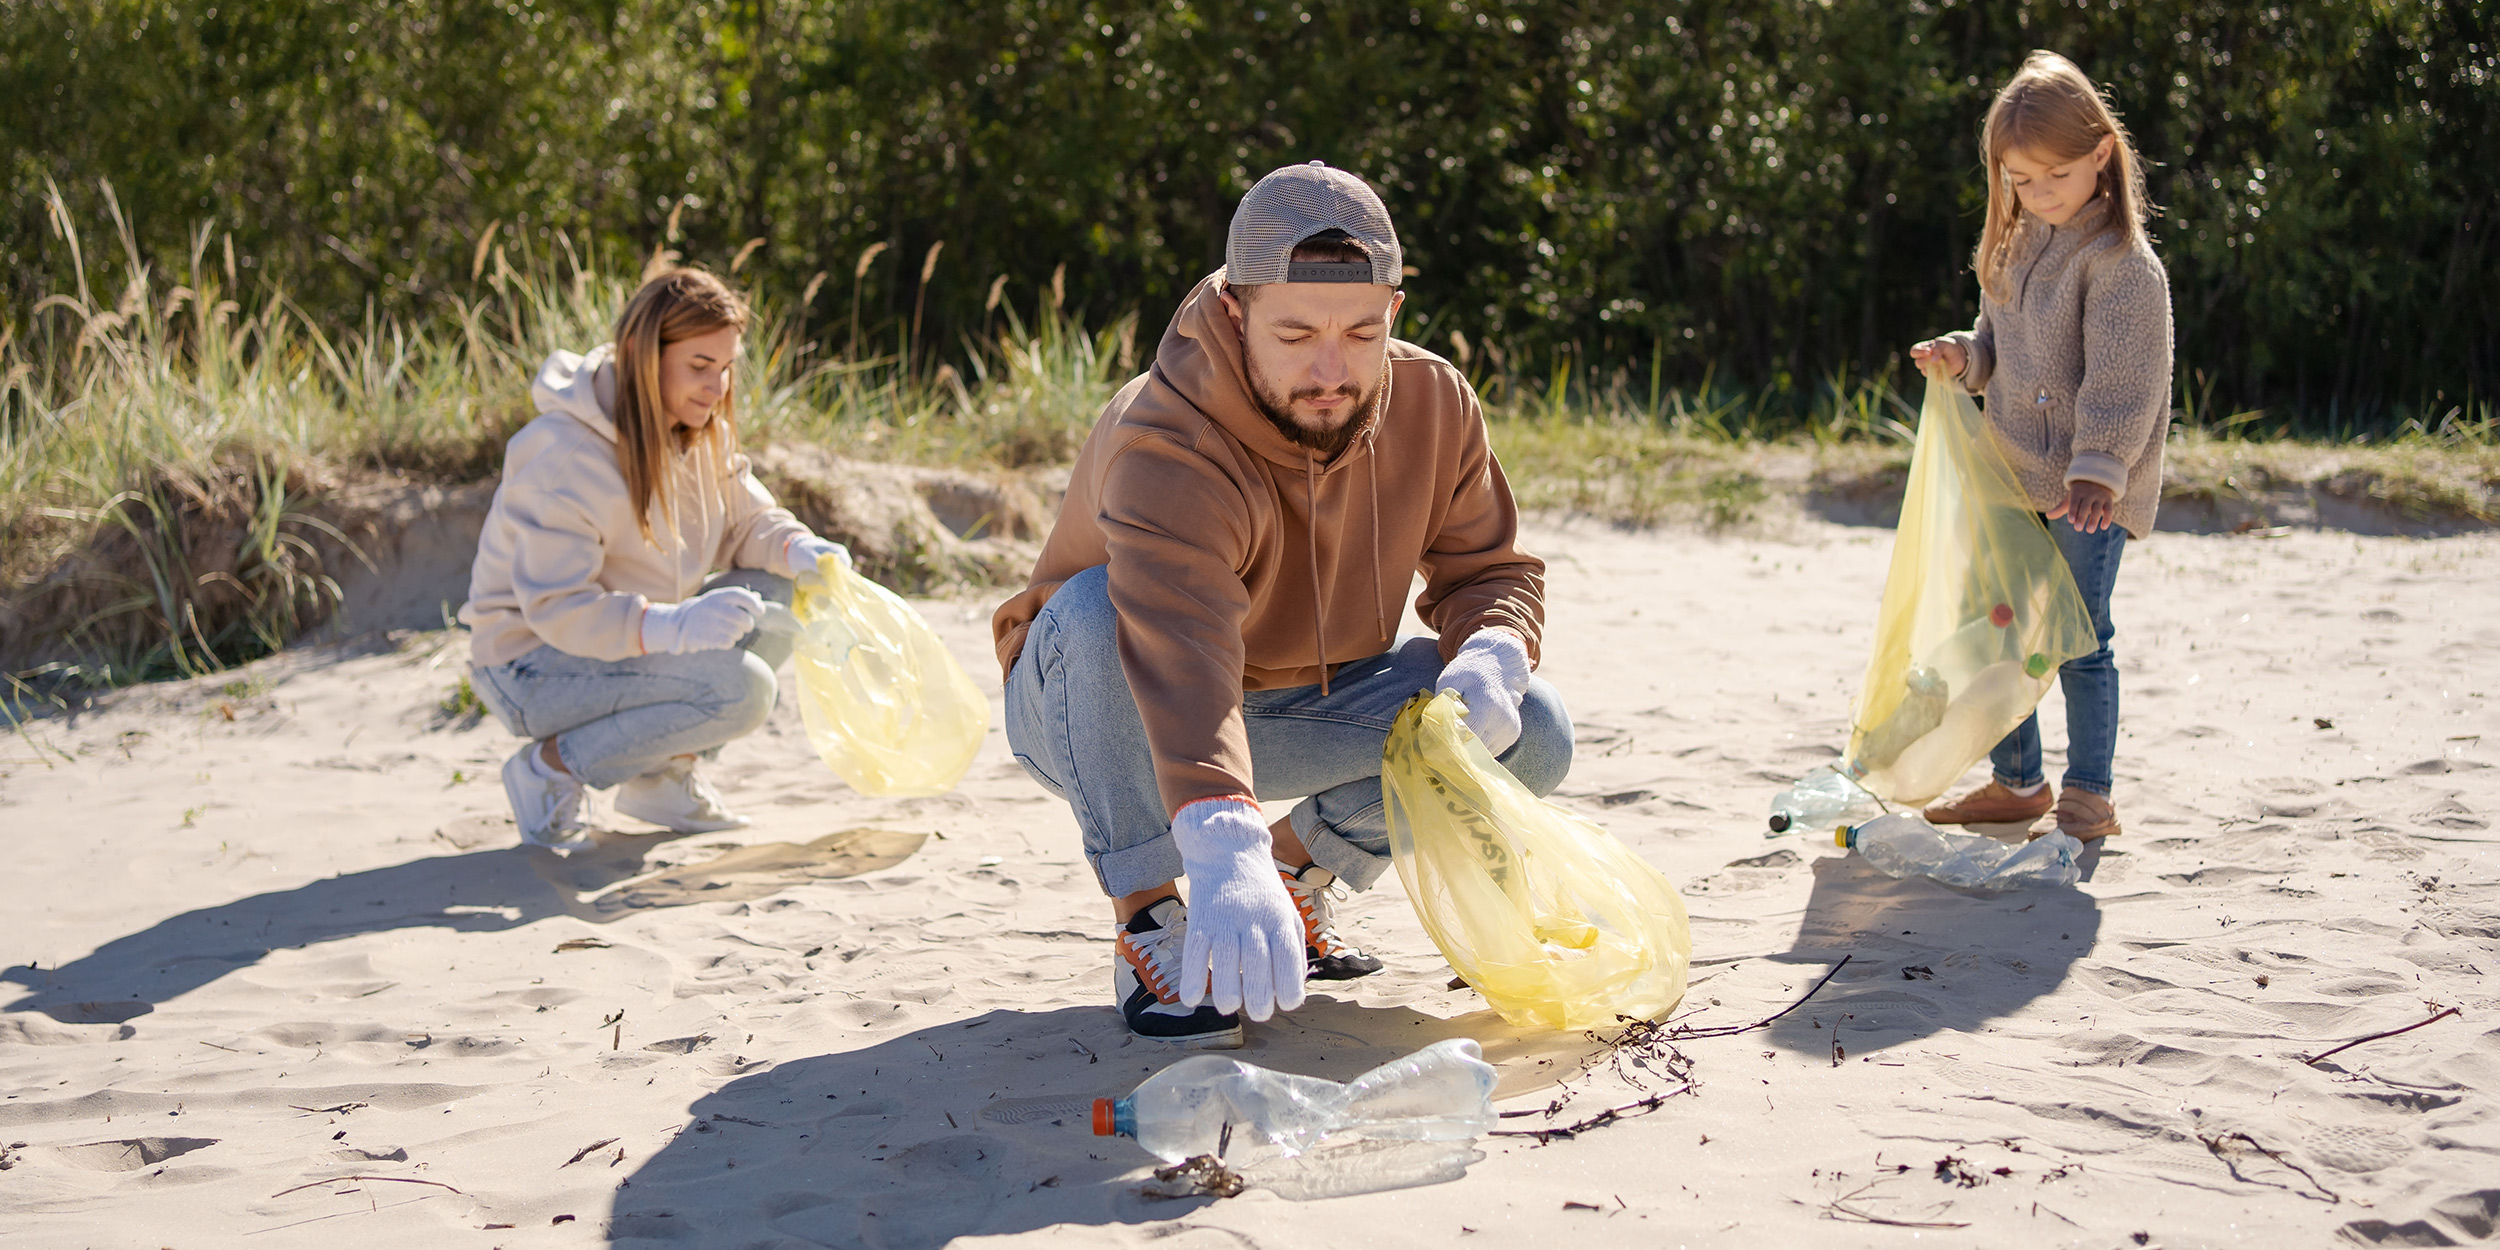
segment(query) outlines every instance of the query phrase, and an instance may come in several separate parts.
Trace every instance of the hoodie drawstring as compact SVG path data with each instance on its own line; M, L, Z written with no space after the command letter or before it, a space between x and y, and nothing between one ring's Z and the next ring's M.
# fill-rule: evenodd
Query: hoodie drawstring
M1371 581L1374 587L1375 627L1377 636L1386 641L1389 637L1385 610L1381 597L1384 570L1382 566L1380 520L1377 483L1376 425L1364 435L1369 494L1372 571Z
M1316 484L1318 474L1316 457L1305 450L1306 481L1306 541L1308 556L1307 562L1314 592L1315 652L1318 658L1322 697L1329 695L1330 670L1326 656L1325 619L1326 605L1324 588L1318 567Z

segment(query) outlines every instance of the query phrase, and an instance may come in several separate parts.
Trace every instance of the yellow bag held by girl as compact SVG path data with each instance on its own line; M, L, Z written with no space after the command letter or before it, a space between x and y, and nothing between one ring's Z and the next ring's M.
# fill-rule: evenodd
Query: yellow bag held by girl
M799 708L811 742L832 770L861 793L886 796L931 796L954 788L967 769L988 729L988 700L917 612L893 593L827 557L815 578L801 578L793 604L798 627L795 651Z
M1692 947L1688 917L1676 889L1661 874L1602 828L1531 794L1465 729L1463 705L1453 696L1425 693L1403 707L1386 740L1382 778L1394 861L1423 925L1455 971L1512 1025L1567 1030L1611 1026L1621 1017L1655 1019L1677 1004L1684 991Z
M1936 798L2032 712L2061 665L2099 647L2084 601L2058 546L2014 477L1980 411L1962 387L1938 367L1930 370L1901 517L1844 768L1863 788L1893 803L1916 806Z

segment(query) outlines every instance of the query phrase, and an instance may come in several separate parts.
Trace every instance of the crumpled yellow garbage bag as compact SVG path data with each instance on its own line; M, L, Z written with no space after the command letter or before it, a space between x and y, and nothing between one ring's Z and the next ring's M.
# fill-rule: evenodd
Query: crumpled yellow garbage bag
M1863 685L1856 706L1844 770L1869 792L1895 803L1914 806L1933 800L2032 712L2065 661L2091 653L2098 645L2080 592L2041 516L2033 510L1972 399L1954 379L1930 371L1902 513Z
M1452 695L1420 694L1400 711L1385 743L1382 779L1394 862L1423 925L1455 971L1511 1024L1561 1031L1660 1017L1682 998L1691 956L1690 922L1679 894L1663 875L1599 826L1531 794L1465 729L1463 704Z
M816 577L800 579L793 608L798 628L794 658L798 704L811 743L834 772L861 793L885 796L928 796L951 790L966 772L988 728L988 699L908 602L828 557Z

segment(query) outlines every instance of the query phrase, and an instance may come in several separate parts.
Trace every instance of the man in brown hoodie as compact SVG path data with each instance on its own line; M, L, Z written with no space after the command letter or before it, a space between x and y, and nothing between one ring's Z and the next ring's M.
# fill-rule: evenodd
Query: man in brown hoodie
M1110 401L1079 456L1062 509L1027 586L994 616L1012 749L1037 781L1070 802L1119 926L1114 998L1138 1035L1193 1046L1240 1045L1242 1012L1257 1020L1301 1004L1304 978L1351 979L1381 967L1334 935L1331 885L1367 888L1389 863L1379 772L1383 739L1401 704L1421 690L1452 690L1467 704L1469 726L1521 781L1542 795L1560 783L1570 764L1571 728L1557 693L1532 675L1542 624L1543 563L1517 547L1517 512L1468 381L1444 360L1392 336L1403 258L1384 206L1361 179L1315 162L1272 172L1247 194L1230 227L1226 263L1184 299L1147 370ZM1435 636L1397 639L1402 600L1420 573L1415 612ZM1302 800L1272 828L1261 821L1258 798Z

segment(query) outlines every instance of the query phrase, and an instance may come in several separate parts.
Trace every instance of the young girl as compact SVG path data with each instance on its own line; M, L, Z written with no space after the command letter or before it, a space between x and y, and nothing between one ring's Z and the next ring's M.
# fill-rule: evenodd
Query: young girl
M531 389L540 414L508 443L502 478L484 526L462 621L472 629L472 685L480 700L511 732L534 739L505 762L501 776L525 843L566 852L591 844L581 813L585 789L615 787L618 812L684 833L744 826L697 769L698 757L761 726L775 701L775 671L792 649L789 635L757 630L768 601L789 603L791 579L814 574L823 555L849 564L845 548L817 537L776 504L737 449L730 375L750 313L741 299L710 273L683 268L650 280L628 302L609 346L550 355Z
M1935 360L1984 399L1989 424L2032 504L2042 512L2083 594L2100 647L2060 668L2070 739L2062 794L2046 785L2036 713L1992 750L1993 777L1984 787L1926 809L1936 824L2035 821L2033 837L2055 829L2087 842L2121 831L2110 794L2120 688L2111 650L2110 600L2124 544L2151 533L2159 498L2172 369L2172 322L2166 274L2150 245L2142 165L2124 128L2090 80L2065 57L2036 51L1993 101L1981 141L1990 183L1986 217L1975 259L1982 293L1976 328L1919 343L1910 352L1921 366Z

